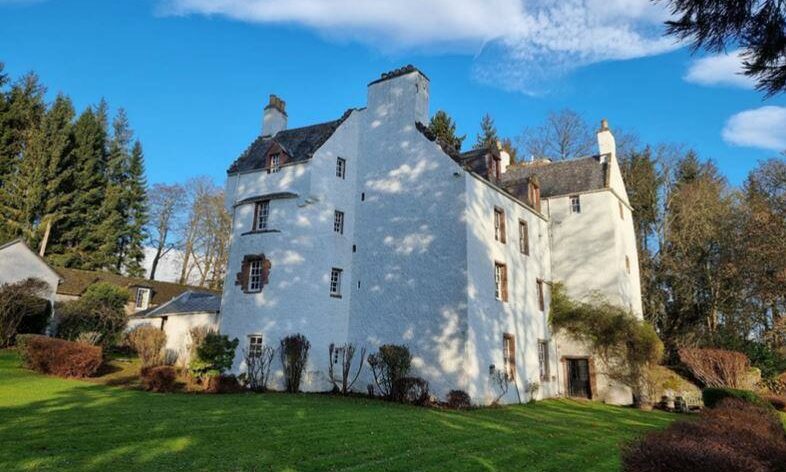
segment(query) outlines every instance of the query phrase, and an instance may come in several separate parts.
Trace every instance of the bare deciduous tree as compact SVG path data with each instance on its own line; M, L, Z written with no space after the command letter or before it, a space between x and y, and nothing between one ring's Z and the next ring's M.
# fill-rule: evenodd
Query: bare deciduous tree
M275 354L275 349L271 346L263 345L258 353L253 353L246 349L243 350L243 354L246 365L246 369L245 382L248 388L254 391L266 392L270 376L273 358Z
M168 185L164 184L154 184L149 192L150 218L151 224L149 229L150 243L156 250L149 275L149 280L154 280L157 268L161 259L174 248L178 247L178 242L172 241L172 237L175 232L180 217L185 209L186 201L186 195L185 188L179 184Z
M564 109L557 112L551 112L544 123L534 128L525 128L518 140L521 148L527 157L542 158L549 158L557 160L569 159L593 154L596 144L595 137L589 126L582 116L570 109Z
M352 363L356 351L356 347L350 343L338 346L332 343L329 345L329 379L336 389L345 395L351 390L358 378L362 370L365 359L366 352L365 348L361 348L360 355L360 361L354 376L352 376ZM341 380L337 379L334 370L334 365L341 364Z

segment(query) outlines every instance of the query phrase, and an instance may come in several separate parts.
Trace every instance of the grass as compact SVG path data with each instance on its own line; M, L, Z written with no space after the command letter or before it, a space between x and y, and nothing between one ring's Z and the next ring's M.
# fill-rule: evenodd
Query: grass
M86 382L42 376L21 369L14 352L0 351L0 471L30 470L83 471L328 471L510 471L619 471L619 444L647 431L666 426L676 416L657 412L645 412L587 402L556 400L527 405L456 412L412 407L359 398L340 398L324 395L250 394L227 395L155 394Z

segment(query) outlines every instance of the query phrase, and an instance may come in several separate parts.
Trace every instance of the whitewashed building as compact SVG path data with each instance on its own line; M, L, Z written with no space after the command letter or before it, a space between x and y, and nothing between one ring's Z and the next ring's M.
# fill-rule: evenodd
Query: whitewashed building
M275 346L288 334L303 333L312 343L304 391L328 391L328 345L351 342L372 352L383 343L407 344L413 355L413 374L428 380L432 392L442 399L452 389L465 390L477 404L488 404L500 395L489 375L496 370L508 371L513 380L503 402L528 401L530 386L538 384L537 399L571 394L620 402L602 376L594 375L593 358L573 343L553 339L548 323L551 281L564 281L572 295L582 297L596 290L641 314L637 260L631 215L615 154L613 137L605 124L599 133L599 155L555 164L544 161L509 166L509 156L495 147L458 153L434 139L425 126L429 119L429 79L410 65L369 83L366 107L348 110L336 121L288 130L284 101L273 95L265 108L261 133L229 168L226 193L233 224L228 270L221 304L220 331L241 340L241 348L262 343ZM363 390L373 381L368 367L355 388ZM233 368L237 374L245 368L240 348Z

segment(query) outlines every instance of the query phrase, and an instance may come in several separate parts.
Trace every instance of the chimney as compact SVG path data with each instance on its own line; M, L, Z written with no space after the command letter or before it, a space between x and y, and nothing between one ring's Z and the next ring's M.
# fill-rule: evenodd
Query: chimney
M280 131L286 130L287 126L287 115L285 109L285 103L282 99L272 93L269 97L269 102L267 106L265 106L263 114L262 133L263 136L273 136Z
M601 162L605 162L616 159L616 146L615 139L609 127L607 119L601 119L601 126L597 133L598 148Z
M368 86L367 104L372 121L386 122L396 127L410 126L417 122L427 124L429 120L429 80L422 72L411 64L401 68L381 74L380 78L371 82Z

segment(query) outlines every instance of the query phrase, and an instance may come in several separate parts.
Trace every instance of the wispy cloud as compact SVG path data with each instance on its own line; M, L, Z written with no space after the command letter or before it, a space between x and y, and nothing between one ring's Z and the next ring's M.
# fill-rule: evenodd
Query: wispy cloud
M736 114L729 118L722 132L723 140L730 144L740 146L754 147L778 151L786 150L786 107L772 106L765 106L755 109L747 110Z
M353 40L384 49L410 49L448 48L476 56L474 75L482 81L509 89L534 92L544 88L550 79L585 65L608 60L628 59L663 53L679 47L672 39L663 37L662 23L668 14L661 5L654 5L648 0L564 0L560 2L549 0L364 0L161 0L161 13L173 15L201 14L222 16L246 22L299 24L329 36Z
M684 77L684 80L701 85L716 86L728 86L749 89L755 88L755 80L742 74L743 70L742 65L742 50L736 50L728 54L722 54L705 57L693 61Z

